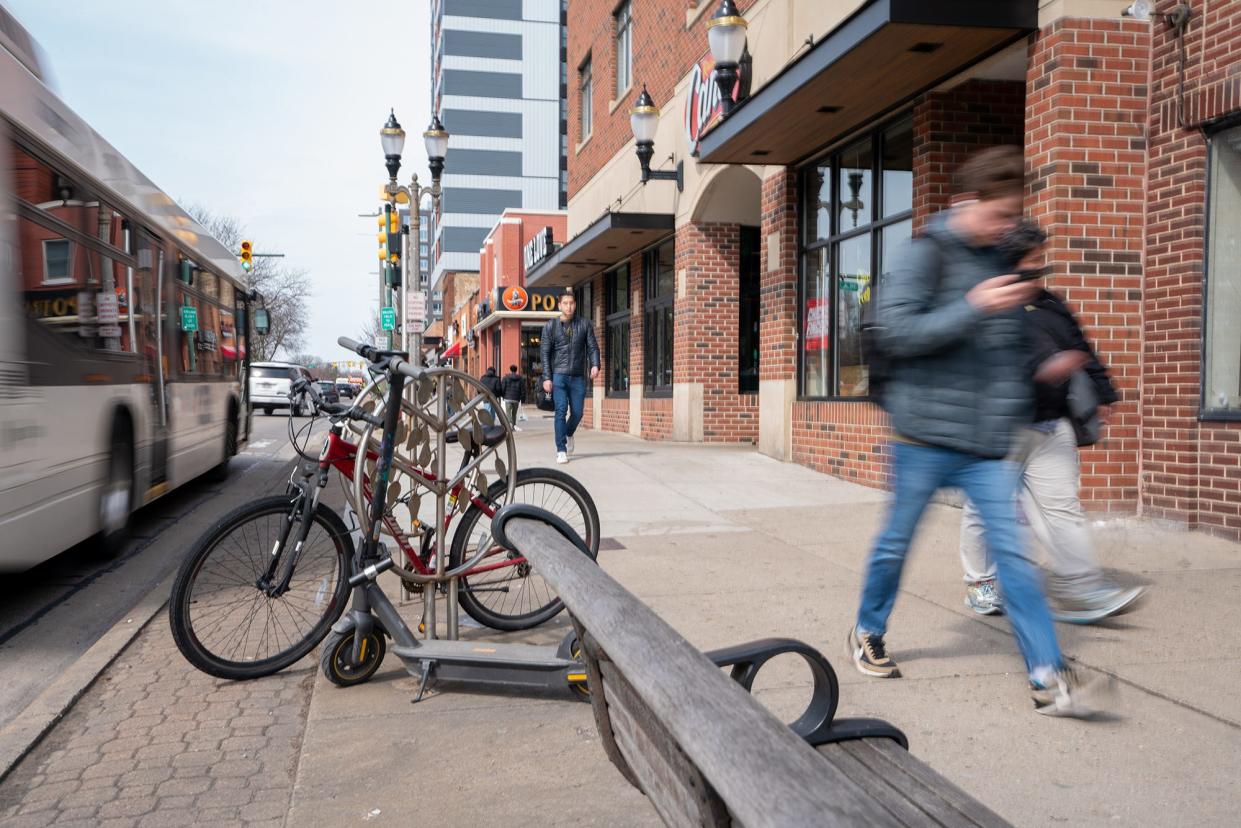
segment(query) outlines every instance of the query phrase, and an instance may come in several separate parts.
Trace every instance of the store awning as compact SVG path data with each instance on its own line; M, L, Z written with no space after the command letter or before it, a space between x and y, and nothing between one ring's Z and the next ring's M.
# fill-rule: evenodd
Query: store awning
M559 312L497 311L489 314L475 325L473 329L476 334L504 320L513 319L541 324L548 320L559 316Z
M676 227L674 214L613 212L606 214L526 273L525 281L526 287L555 287L575 285L606 268L625 260L635 253L672 233Z
M450 359L460 355L462 349L463 341L459 339L447 348L440 356L441 359Z
M775 77L702 136L698 161L705 163L796 165L842 136L897 109L915 97L1037 29L1038 0L988 0L984 2L909 0L871 0L790 66Z

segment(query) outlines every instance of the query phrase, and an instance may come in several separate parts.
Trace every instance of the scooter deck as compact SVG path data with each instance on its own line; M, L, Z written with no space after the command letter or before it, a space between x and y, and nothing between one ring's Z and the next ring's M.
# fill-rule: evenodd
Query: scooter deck
M396 646L392 651L404 661L433 661L443 664L506 666L537 670L557 670L574 666L575 662L563 658L558 655L556 646L538 646L526 644L508 644L492 642L432 639L420 641L416 647Z

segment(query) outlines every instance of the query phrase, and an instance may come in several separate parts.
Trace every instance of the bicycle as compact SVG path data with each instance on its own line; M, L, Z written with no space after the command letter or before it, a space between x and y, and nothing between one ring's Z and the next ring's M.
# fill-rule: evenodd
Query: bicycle
M293 474L287 493L245 504L224 517L200 539L181 566L173 586L169 610L174 641L187 660L208 674L227 679L250 679L272 674L298 661L327 638L321 656L327 676L341 685L367 680L383 658L384 638L371 632L359 639L349 630L328 633L344 611L349 590L390 568L415 589L438 589L458 578L451 595L479 622L501 630L523 630L550 620L564 605L523 556L497 545L490 535L490 518L505 503L530 502L555 509L584 540L591 558L598 556L599 520L593 500L575 479L553 469L527 469L507 474L515 465L515 449L507 419L496 424L481 405L492 395L482 389L467 401L464 386L478 382L452 369L416 369L399 352L379 350L340 340L369 359L376 378L352 404L325 404L312 387L306 388L314 407L332 422L314 466ZM350 529L337 513L318 501L333 468L353 487L345 495L360 526ZM448 479L445 455L430 451L425 431L427 421L453 429L445 442L456 442L464 451L456 475ZM437 497L437 516L430 526L419 519L420 488L446 493L451 510ZM490 483L481 470L482 460L495 453L498 479ZM394 509L402 504L410 513L410 532L401 526ZM446 560L443 546L453 521L463 509ZM401 393L406 377L417 377L412 402ZM404 459L395 453L398 441L418 456ZM397 557L379 540L382 533L394 539ZM411 480L404 494L394 471ZM346 426L360 435L356 443L345 438ZM497 454L501 444L507 451L507 465ZM382 428L383 440L374 440L373 429Z

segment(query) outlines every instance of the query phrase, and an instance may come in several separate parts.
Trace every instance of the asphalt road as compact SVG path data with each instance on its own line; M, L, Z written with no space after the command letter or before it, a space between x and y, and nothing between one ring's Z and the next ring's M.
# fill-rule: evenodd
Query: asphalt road
M29 571L0 579L0 728L18 716L49 682L59 675L158 584L170 581L195 539L226 512L255 497L282 490L296 456L287 436L288 418L284 415L264 416L255 415L253 436L246 450L232 460L228 479L221 483L195 480L138 512L133 518L130 540L120 554L109 560L98 559L89 543L79 545ZM307 422L299 418L293 422L299 427Z

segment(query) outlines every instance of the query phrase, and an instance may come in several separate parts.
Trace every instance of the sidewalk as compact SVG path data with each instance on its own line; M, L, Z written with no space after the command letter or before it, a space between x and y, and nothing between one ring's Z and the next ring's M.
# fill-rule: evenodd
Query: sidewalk
M844 637L856 608L860 572L886 496L739 448L647 443L622 435L582 432L569 471L590 489L599 508L606 542L599 563L703 650L772 635L799 638L825 651L841 682L840 715L878 715L905 729L914 753L1016 824L1233 824L1241 799L1241 638L1241 545L1137 522L1115 522L1095 530L1103 562L1121 578L1153 584L1151 595L1135 613L1097 627L1058 627L1065 650L1081 665L1114 674L1121 685L1116 716L1094 722L1048 719L1032 713L1019 657L1004 619L980 619L964 608L956 554L958 510L937 505L927 514L892 622L888 643L906 678L884 682L858 675L845 658ZM391 655L370 684L346 690L333 687L309 664L269 679L236 686L197 674L178 657L161 614L47 739L0 787L0 823L48 825L73 804L90 824L173 824L162 787L199 765L202 793L180 793L178 823L259 821L287 808L287 825L655 825L655 813L604 758L587 704L444 691L412 706L415 684ZM760 676L757 696L785 719L797 713L810 681L790 664L786 672ZM549 422L535 415L518 439L522 466L553 465ZM145 782L100 770L99 758L114 757L165 779ZM87 793L110 777L112 801L93 811ZM560 619L520 640L558 641L566 626ZM246 789L246 803L226 805L229 786ZM174 733L187 712L193 729Z

